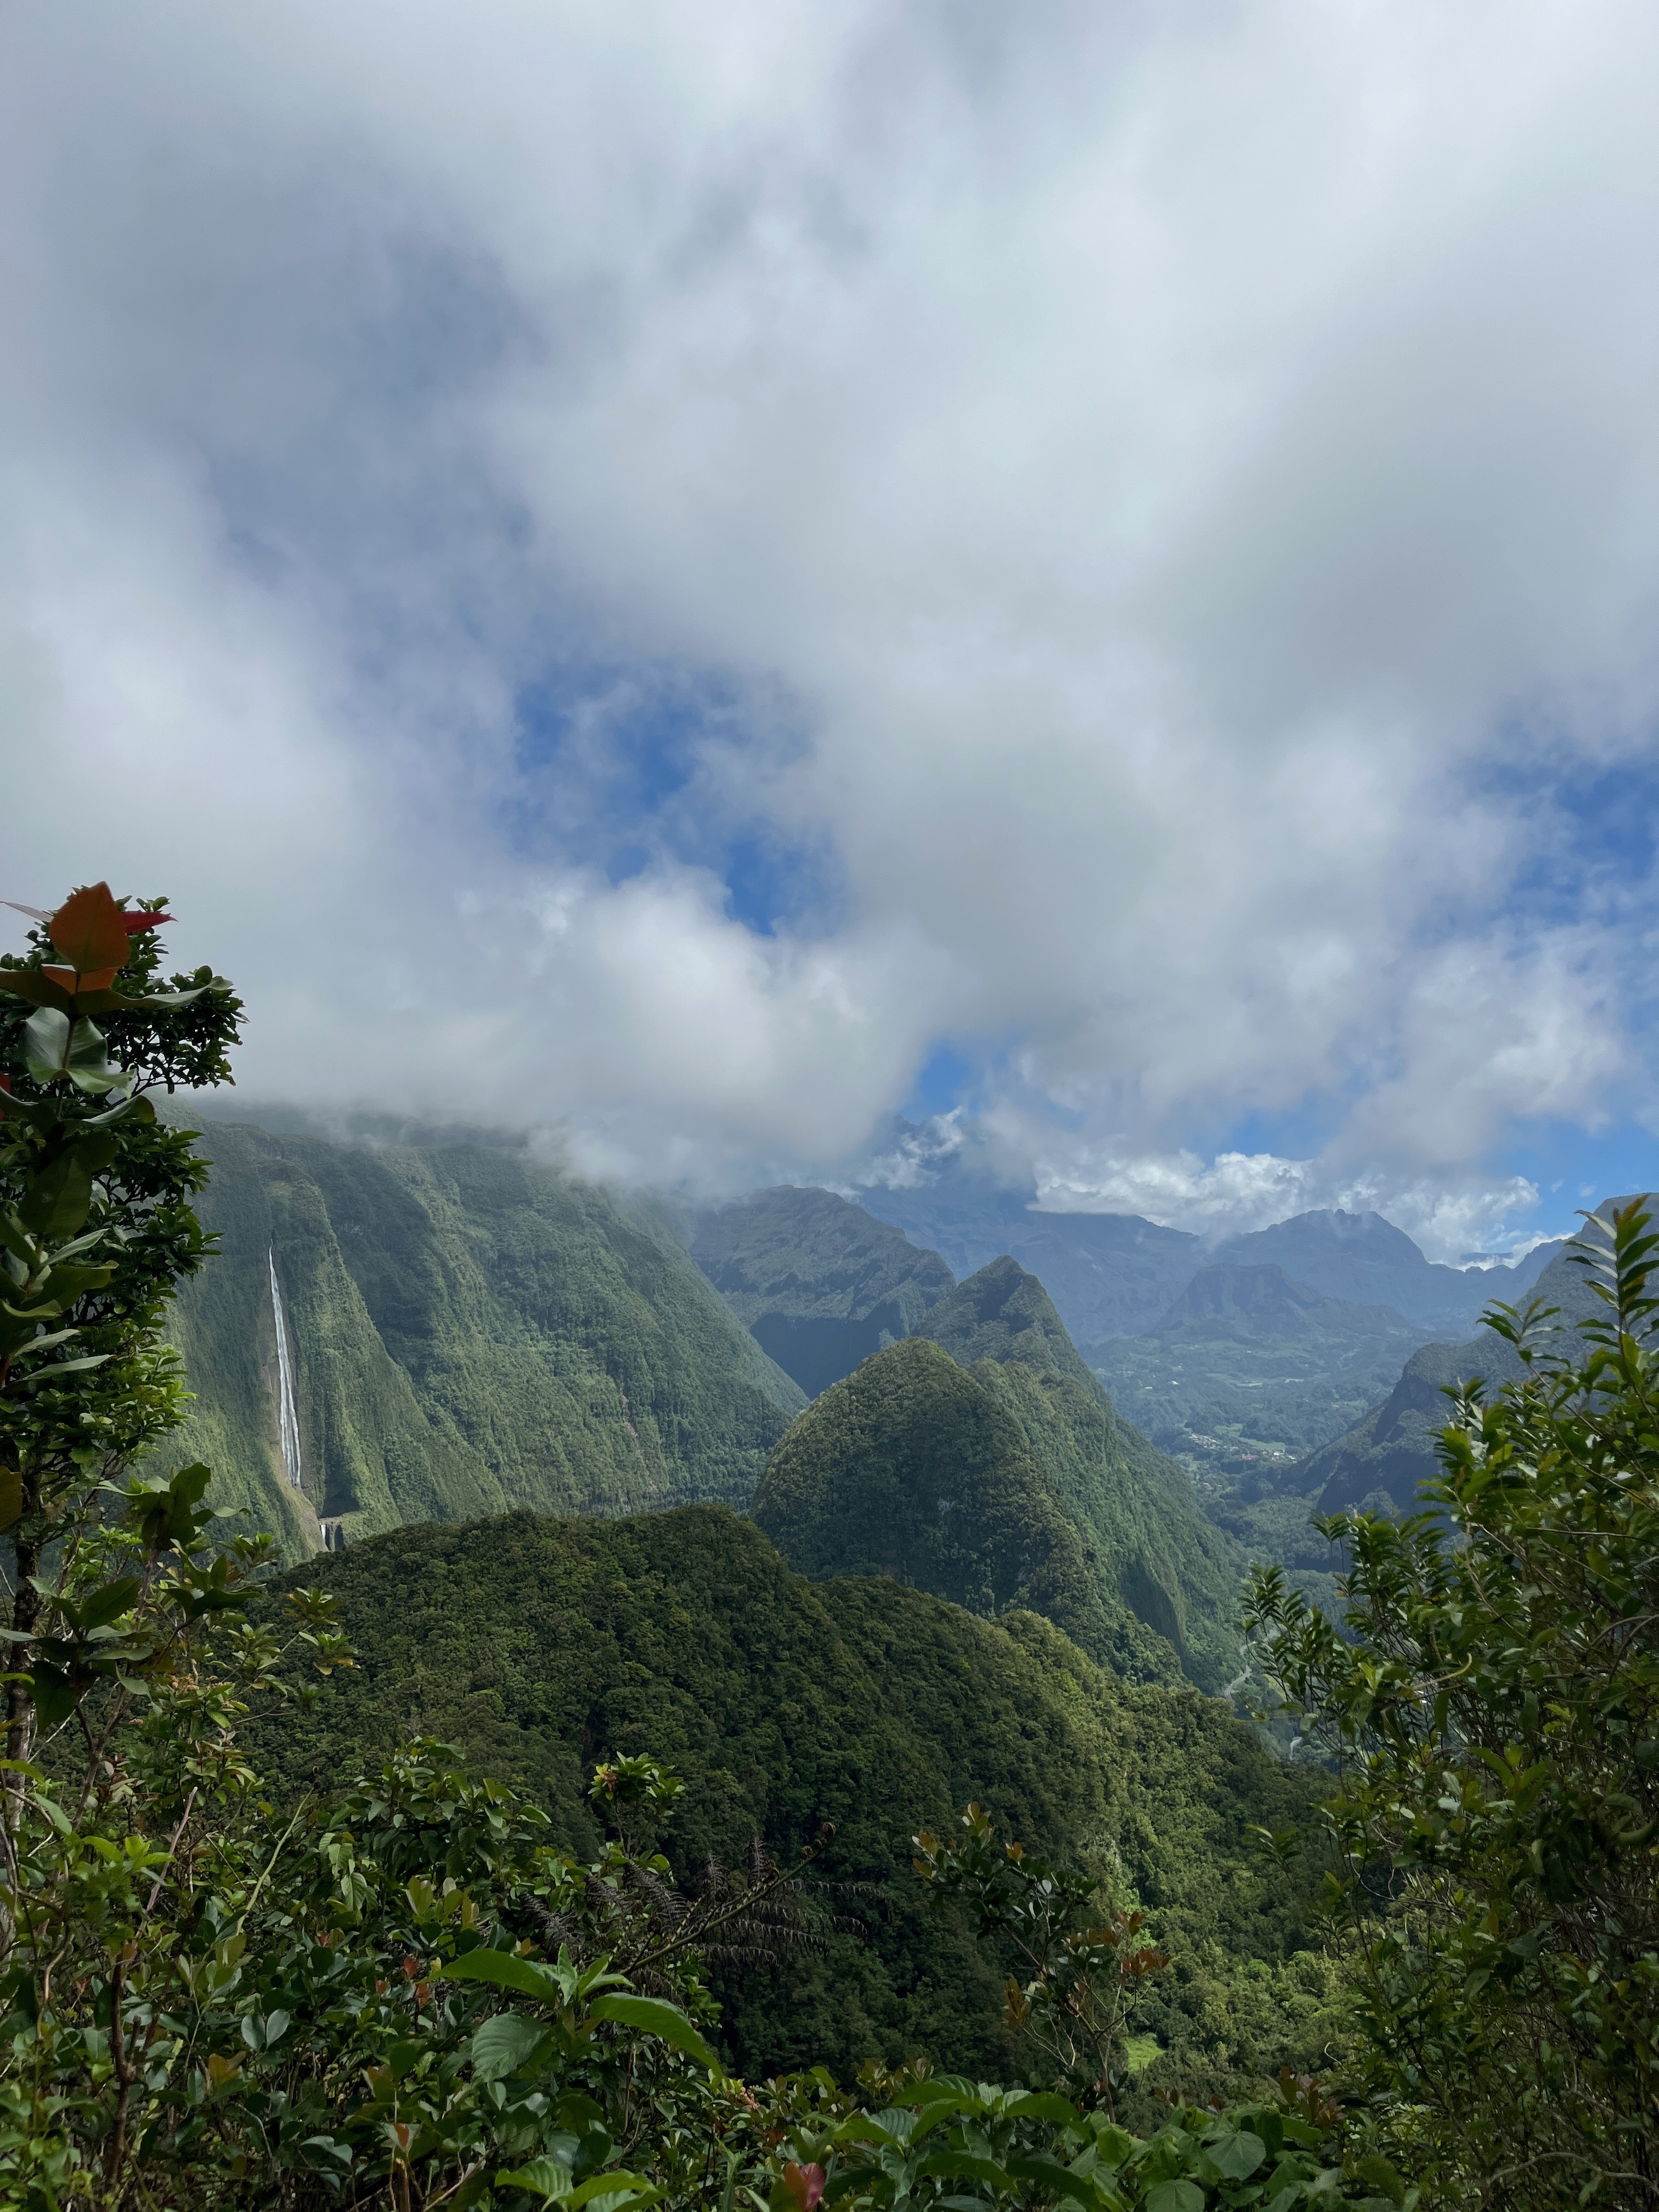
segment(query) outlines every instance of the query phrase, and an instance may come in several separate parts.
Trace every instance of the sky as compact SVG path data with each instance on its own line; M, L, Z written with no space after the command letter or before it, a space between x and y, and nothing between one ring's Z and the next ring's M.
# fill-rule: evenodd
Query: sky
M1631 0L1227 0L564 4L564 0L22 1L0 20L0 895L49 905L74 881L171 896L174 957L233 975L251 1013L238 1079L249 1098L447 1115L527 1127L586 1172L714 1193L787 1179L854 1188L963 1155L1059 1206L1129 1211L1223 1234L1319 1205L1376 1206L1442 1261L1522 1247L1606 1194L1659 1182L1652 976L1659 775L1659 14Z

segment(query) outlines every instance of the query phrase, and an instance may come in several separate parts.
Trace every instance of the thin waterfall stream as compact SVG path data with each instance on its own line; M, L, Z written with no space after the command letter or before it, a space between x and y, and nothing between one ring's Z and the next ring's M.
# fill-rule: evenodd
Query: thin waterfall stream
M281 1449L288 1479L294 1486L301 1487L302 1470L301 1443L291 1355L283 1304L275 1266L273 1248L268 1253L270 1287L278 1364L279 1430Z

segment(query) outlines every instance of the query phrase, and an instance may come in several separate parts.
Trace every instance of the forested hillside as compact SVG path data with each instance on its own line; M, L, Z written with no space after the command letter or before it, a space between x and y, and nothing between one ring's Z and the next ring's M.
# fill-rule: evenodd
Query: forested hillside
M476 1145L369 1147L211 1122L201 1145L214 1167L199 1212L221 1240L220 1257L179 1298L172 1328L196 1395L191 1422L172 1451L216 1465L224 1505L241 1505L295 1551L316 1547L324 1520L353 1540L415 1520L471 1518L521 1504L544 1510L616 1512L707 1497L745 1505L765 1455L804 1397L733 1319L677 1242L668 1224L514 1150ZM284 1454L276 1321L280 1310L289 1370L292 1466Z
M750 2075L815 2062L850 2074L866 2057L925 2051L940 2065L994 2075L1011 2060L1000 1971L954 1923L934 1915L908 1864L918 1826L945 1826L970 1797L1034 1849L1084 1855L1121 1900L1144 1903L1173 1963L1146 2006L1147 2079L1215 2082L1316 2055L1328 1969L1309 1952L1304 1917L1316 1872L1257 1862L1245 1832L1250 1822L1277 1829L1306 1814L1314 1780L1275 1761L1226 1708L1184 1688L1126 1689L1036 1616L1014 1613L994 1625L889 1579L810 1581L789 1571L760 1531L716 1506L608 1522L512 1518L409 1529L311 1564L301 1578L335 1594L360 1659L308 1708L285 1707L247 1739L284 1788L323 1784L415 1734L457 1744L472 1770L526 1786L550 1809L558 1838L586 1855L600 1841L583 1784L601 1756L648 1751L672 1762L690 1785L670 1832L676 1868L692 1873L709 1851L739 1861L757 1830L782 1856L836 1823L824 1875L860 1887L825 1899L865 1929L831 1937L825 1954L725 1984L728 2047Z
M1102 1662L1142 1680L1179 1668L1215 1690L1237 1669L1232 1619L1240 1565L1225 1537L1202 1517L1184 1474L1116 1417L1103 1390L1080 1360L1041 1284L1006 1258L985 1268L936 1304L915 1339L878 1354L803 1413L772 1455L756 1496L755 1514L793 1565L811 1574L886 1572L988 1615L1016 1603L1046 1613Z

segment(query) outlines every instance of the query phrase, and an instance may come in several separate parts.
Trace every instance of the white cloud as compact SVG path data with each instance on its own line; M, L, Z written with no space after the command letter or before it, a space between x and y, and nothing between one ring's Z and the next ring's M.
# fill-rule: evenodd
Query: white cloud
M594 1166L727 1180L851 1154L940 1036L981 1042L993 1121L1058 1106L1076 1128L1066 1148L1026 1132L1052 1195L1234 1225L1370 1188L1442 1251L1472 1249L1522 1194L1478 1166L1513 1115L1651 1106L1628 1006L1646 886L1540 899L1528 871L1564 848L1551 778L1650 752L1659 556L1659 307L1639 281L1659 210L1659 21L1632 2L1196 10L723 4L708 9L294 0L15 11L0 33L7 436L0 539L9 780L0 886L38 900L73 873L169 889L187 920L179 946L246 980L254 1088L534 1114ZM514 726L522 687L640 667L718 681L735 704L654 783L612 699L555 767ZM736 834L810 848L832 888L768 937L732 915L715 868ZM1206 1152L1199 1134L1324 1093L1351 1104L1316 1162ZM617 809L635 813L636 873L608 880Z

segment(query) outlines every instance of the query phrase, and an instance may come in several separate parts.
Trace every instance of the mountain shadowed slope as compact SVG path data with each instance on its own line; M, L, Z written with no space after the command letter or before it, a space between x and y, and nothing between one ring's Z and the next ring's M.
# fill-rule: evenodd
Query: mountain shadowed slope
M1268 1264L1219 1265L1201 1268L1148 1335L1162 1340L1184 1339L1247 1342L1299 1338L1399 1338L1419 1334L1398 1311L1386 1305L1361 1305L1328 1296L1288 1276L1281 1266Z
M1045 1613L1099 1659L1138 1679L1167 1669L1167 1645L1194 1680L1216 1689L1231 1674L1237 1647L1232 1623L1238 1569L1229 1540L1200 1515L1184 1473L1116 1415L1105 1392L1079 1357L1042 1285L1005 1256L942 1298L908 1343L878 1355L800 1417L773 1454L756 1494L755 1514L793 1564L817 1575L869 1570L895 1573L983 1612L1018 1601ZM923 1355L921 1344L941 1346L957 1370ZM952 1471L972 1468L971 1485Z
M664 1844L680 1877L693 1879L709 1851L740 1864L756 1832L786 1864L828 1820L837 1826L825 1874L876 1891L830 1900L866 1929L721 1987L727 2049L749 2078L822 2062L848 2080L862 2059L924 2052L939 2066L1000 2079L1010 2070L1002 1972L913 1876L911 1838L921 1824L944 1829L971 1797L1033 1850L1085 1862L1146 1909L1176 1963L1154 1985L1140 2021L1168 2054L1150 2084L1316 2063L1326 1971L1303 1932L1317 1869L1262 1867L1249 1852L1249 1823L1278 1830L1309 1818L1320 1778L1276 1762L1228 1709L1181 1688L1126 1688L1030 1613L989 1622L884 1578L811 1583L789 1571L759 1530L715 1506L606 1522L511 1516L464 1527L429 1524L309 1563L298 1577L334 1593L359 1655L356 1669L332 1676L314 1704L251 1719L242 1731L255 1762L286 1795L348 1775L413 1735L454 1743L471 1769L527 1790L550 1811L553 1840L587 1857L601 1843L584 1784L606 1755L648 1752L671 1762L690 1785Z
M650 1206L624 1204L519 1152L476 1146L371 1148L210 1122L201 1146L214 1165L199 1211L222 1251L179 1297L173 1331L195 1395L191 1419L173 1454L208 1458L226 1504L244 1507L293 1552L315 1548L325 1520L352 1540L416 1520L472 1518L514 1507L610 1514L710 1496L745 1506L768 1450L805 1399L733 1318ZM288 1480L278 1437L278 1382L273 1274L283 1315L301 1450L301 1485Z
M898 1230L824 1189L782 1187L752 1194L697 1216L688 1249L729 1308L766 1352L811 1397L878 1351L905 1336L955 1283L951 1272L936 1252L918 1250Z

